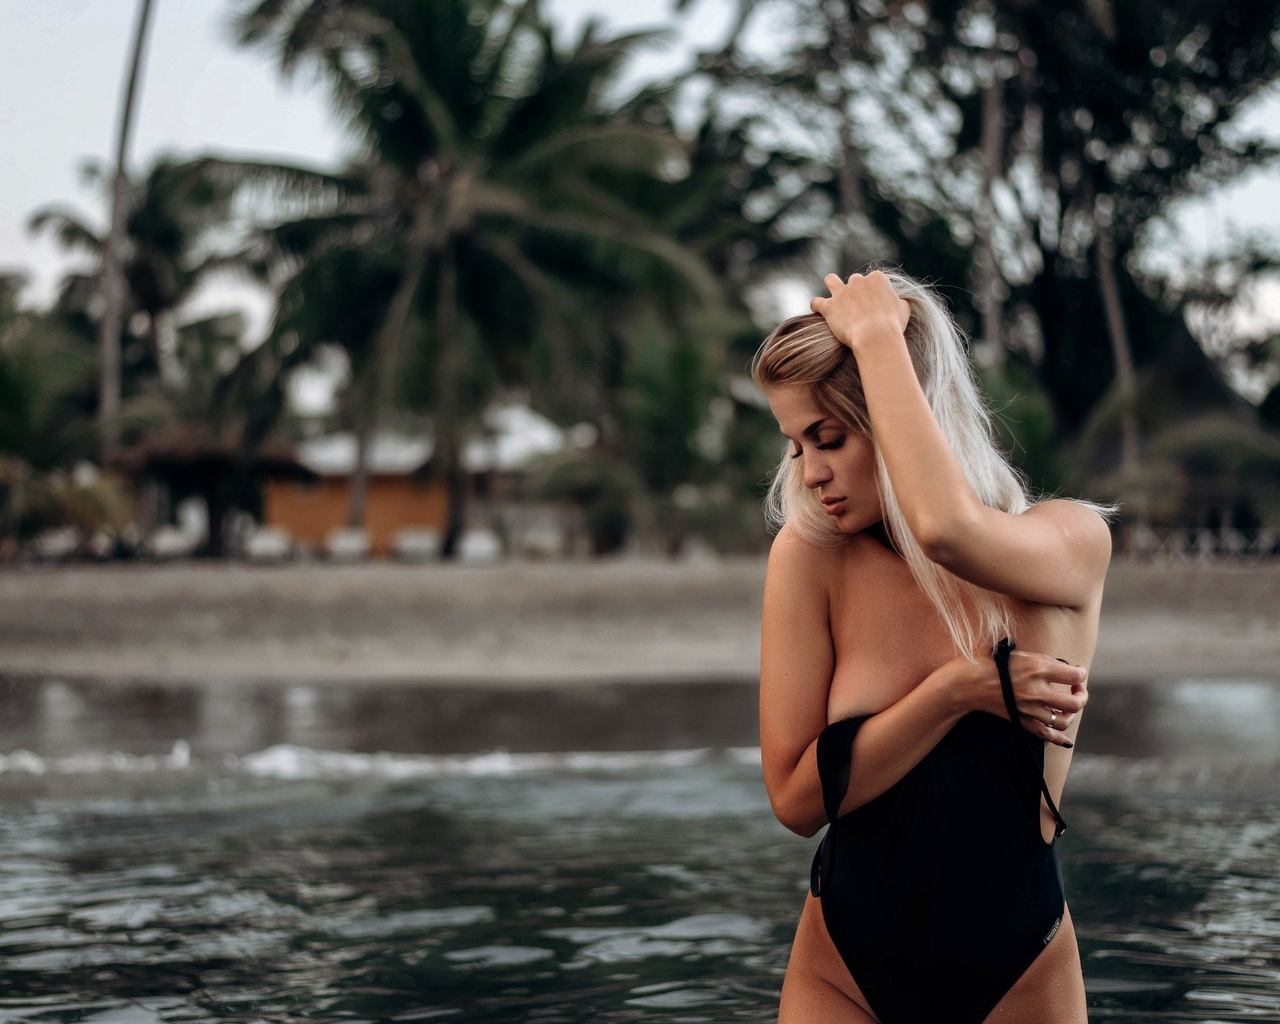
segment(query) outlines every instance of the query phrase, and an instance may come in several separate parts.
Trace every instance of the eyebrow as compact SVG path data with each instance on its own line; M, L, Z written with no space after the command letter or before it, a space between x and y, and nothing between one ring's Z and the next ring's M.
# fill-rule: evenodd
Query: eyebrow
M816 436L819 429L830 417L824 417L817 420L812 423L802 431L802 436L808 437L812 438Z

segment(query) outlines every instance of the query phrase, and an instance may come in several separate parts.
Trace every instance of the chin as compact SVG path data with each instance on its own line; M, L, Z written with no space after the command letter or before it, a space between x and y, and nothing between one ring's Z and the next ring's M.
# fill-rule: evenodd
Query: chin
M867 522L861 518L847 511L833 517L834 525L837 531L844 535L851 536L861 532L873 524Z
M882 517L873 518L860 517L848 512L844 512L834 518L834 525L838 533L847 536L853 536L864 532L877 526L883 521Z

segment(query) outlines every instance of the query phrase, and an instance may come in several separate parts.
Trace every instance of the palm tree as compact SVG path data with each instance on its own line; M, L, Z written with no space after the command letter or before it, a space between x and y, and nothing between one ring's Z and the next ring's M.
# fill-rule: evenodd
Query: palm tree
M140 0L126 82L122 96L112 180L110 226L102 249L101 284L104 307L99 329L100 369L100 393L99 416L101 424L104 462L115 457L119 444L120 375L120 332L123 321L125 298L120 272L121 248L124 239L127 199L126 158L144 46L153 0Z
M17 298L23 282L17 275L0 275L0 561L12 555L16 541L26 539L49 527L76 525L84 540L104 527L123 528L130 511L123 487L107 476L86 479L67 470L94 453L96 437L90 401L85 393L93 387L95 372L92 344L63 329L56 316L20 307Z
M270 199L287 189L294 203L330 202L343 184L338 178L301 168L209 157L181 160L161 156L137 179L124 178L123 237L117 248L120 274L126 286L117 333L125 341L116 398L130 399L181 388L183 354L179 351L184 325L177 322L183 306L210 276L222 272L253 272L241 247L220 245L220 235L232 221L234 203L240 198ZM38 209L28 221L31 232L49 232L64 250L85 254L100 263L108 242L78 211L60 204ZM71 271L62 281L57 309L83 327L92 321L100 271ZM93 160L83 167L84 180L108 192L118 177ZM117 445L125 424L118 409L115 419ZM258 195L245 195L247 181ZM138 344L129 344L136 330Z
M660 230L645 213L599 186L600 176L623 169L661 179L684 154L674 135L610 110L601 103L604 87L642 37L600 40L589 26L575 47L562 53L534 1L446 0L429 4L400 0L313 0L290 5L260 0L243 9L237 23L244 43L274 48L286 74L308 61L325 79L337 108L363 142L359 162L373 201L362 238L353 241L392 253L399 277L375 336L367 371L356 379L358 453L395 406L397 379L407 364L431 373L405 384L409 399L430 409L434 423L435 463L451 494L443 550L451 554L462 524L461 434L466 420L497 384L544 377L570 390L604 355L579 339L573 328L586 317L574 289L574 280L643 263L713 303L719 290L705 263ZM363 457L352 490L351 521L363 520ZM313 242L328 251L343 244L317 229ZM293 229L321 228L324 216L293 224Z

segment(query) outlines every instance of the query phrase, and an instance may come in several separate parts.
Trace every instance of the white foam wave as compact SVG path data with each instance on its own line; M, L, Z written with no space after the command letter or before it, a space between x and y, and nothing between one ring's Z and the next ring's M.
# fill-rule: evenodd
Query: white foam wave
M623 771L654 767L685 767L707 762L721 755L709 749L608 752L518 753L496 751L473 755L413 755L382 753L358 753L318 750L283 743L229 762L229 766L257 776L290 779L372 778L395 780L449 777L499 777L560 770L575 771Z
M585 751L554 753L513 753L502 750L470 755L422 755L333 751L281 743L245 756L228 755L221 764L224 769L260 777L287 780L310 780L364 778L392 780L450 777L501 777L554 771L587 772L689 767L718 760L736 764L760 764L759 748L732 748L720 751L707 748L648 751ZM88 752L59 757L48 757L23 749L0 755L0 775L22 776L156 773L187 770L193 765L189 742L178 740L167 755L138 755L118 751L102 753Z
M136 755L118 751L106 753L80 753L58 758L48 758L23 749L7 754L0 754L0 774L37 776L112 773L143 773L163 771L186 770L191 764L190 745L184 740L177 740L167 755Z

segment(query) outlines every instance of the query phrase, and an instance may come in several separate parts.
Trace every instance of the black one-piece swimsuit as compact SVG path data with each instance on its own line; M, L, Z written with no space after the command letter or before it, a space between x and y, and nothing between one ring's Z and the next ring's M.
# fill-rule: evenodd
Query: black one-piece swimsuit
M1009 721L981 711L967 714L918 765L886 792L844 816L836 817L848 784L853 741L866 716L833 723L818 737L818 763L829 826L813 862L811 890L821 901L824 919L833 942L880 1024L980 1024L1056 934L1066 906L1055 846L1042 838L1039 800L1043 794L1062 834L1065 826L1043 780L1044 745L1020 725L1007 669L1011 642L1004 640L995 652Z

